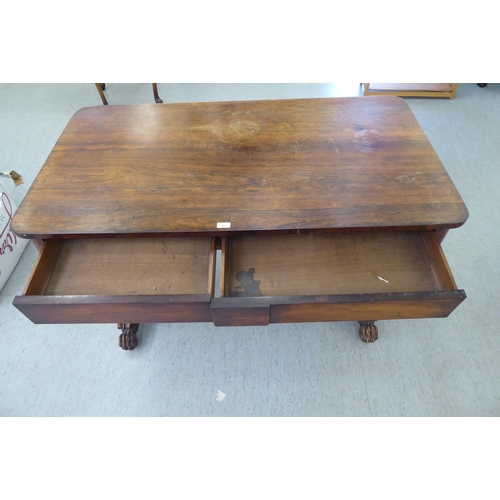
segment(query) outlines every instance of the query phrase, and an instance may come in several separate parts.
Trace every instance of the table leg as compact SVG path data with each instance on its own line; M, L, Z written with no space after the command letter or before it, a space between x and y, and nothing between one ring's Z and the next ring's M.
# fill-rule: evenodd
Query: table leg
M375 321L360 321L359 337L363 342L367 343L371 343L375 342L378 338L378 329L374 322Z
M132 323L123 323L117 325L118 329L123 330L119 337L119 346L124 350L133 350L138 344L137 333L140 325Z

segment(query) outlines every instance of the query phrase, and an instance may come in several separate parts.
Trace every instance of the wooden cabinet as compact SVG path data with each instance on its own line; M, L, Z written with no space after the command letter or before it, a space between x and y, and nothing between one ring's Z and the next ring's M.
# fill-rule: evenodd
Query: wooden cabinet
M454 99L458 83L363 83L364 91L364 95L390 95L402 97L433 97Z

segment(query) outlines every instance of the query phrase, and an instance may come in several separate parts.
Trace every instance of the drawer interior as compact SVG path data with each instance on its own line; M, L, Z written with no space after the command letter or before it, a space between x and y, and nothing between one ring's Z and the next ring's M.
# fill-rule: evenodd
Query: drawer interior
M403 232L362 232L319 234L258 235L227 237L222 242L222 260L221 297L236 297L355 294L454 290L456 286L439 243L432 232L407 231Z
M213 294L214 281L215 247L213 238L207 237L167 237L163 238L99 238L56 240L46 240L29 283L25 291L25 295L169 295L194 294Z

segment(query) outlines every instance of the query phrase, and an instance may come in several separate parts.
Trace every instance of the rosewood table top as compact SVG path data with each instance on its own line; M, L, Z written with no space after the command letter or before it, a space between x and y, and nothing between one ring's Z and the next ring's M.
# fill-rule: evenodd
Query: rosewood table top
M116 235L195 234L217 235L247 232L392 228L409 229L446 229L461 226L468 217L467 209L438 157L408 106L401 98L387 96L367 97L139 105L89 107L79 110L70 120L14 217L11 228L20 236L31 238L55 238Z

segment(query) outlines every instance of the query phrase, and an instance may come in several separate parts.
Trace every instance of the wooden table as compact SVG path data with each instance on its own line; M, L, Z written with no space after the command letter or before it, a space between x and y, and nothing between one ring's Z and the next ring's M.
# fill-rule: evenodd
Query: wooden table
M400 97L372 97L90 107L75 112L12 220L12 229L18 236L38 240L42 250L23 295L14 299L14 305L35 323L117 323L122 330L120 345L127 350L136 347L138 323L207 321L219 326L265 325L273 322L359 321L362 341L373 342L378 336L374 320L447 316L466 296L457 288L440 245L448 229L461 226L469 216L465 205L410 109ZM216 276L220 281L220 290L215 290Z

